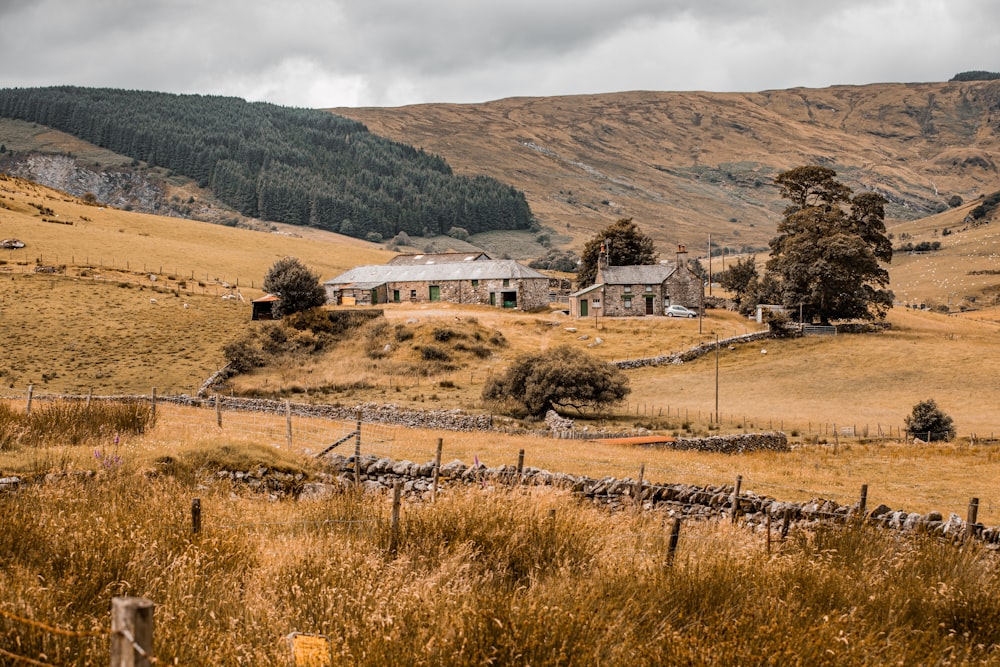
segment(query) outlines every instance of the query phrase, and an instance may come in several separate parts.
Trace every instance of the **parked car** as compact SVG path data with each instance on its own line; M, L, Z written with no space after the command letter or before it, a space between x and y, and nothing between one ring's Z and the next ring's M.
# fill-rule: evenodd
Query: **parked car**
M668 317L677 317L694 318L699 315L695 312L679 304L675 304L667 307L664 314Z

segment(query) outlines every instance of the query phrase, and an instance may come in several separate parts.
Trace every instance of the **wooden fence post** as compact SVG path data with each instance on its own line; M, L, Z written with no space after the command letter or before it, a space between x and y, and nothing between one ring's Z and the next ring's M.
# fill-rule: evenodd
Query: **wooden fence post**
M781 533L782 541L786 538L788 533L791 517L791 508L786 507L784 511L782 522Z
M33 393L33 385L29 383L28 391L26 409L26 416L30 416L32 403Z
M678 517L674 519L671 529L668 546L667 560L666 563L668 567L672 567L674 561L678 543L681 524L681 519Z
M525 449L521 449L519 450L515 484L516 485L520 485L522 480L524 461Z
M645 463L642 463L640 467L639 476L634 488L634 496L637 510L641 510L642 506L643 486Z
M766 555L769 556L771 555L771 514L769 510L765 513L766 519L766 543Z
M354 474L356 486L360 487L361 455L361 425L360 414L359 417L356 421L355 440L355 463Z
M288 448L291 448L293 443L292 430L292 418L290 406L290 401L286 399L285 404L286 428L286 443Z
M399 534L399 524L401 500L401 494L403 485L401 481L395 481L393 488L393 495L391 519L390 553L392 557L396 556L398 548Z
M732 496L731 509L731 523L735 524L736 523L739 506L739 502L742 478L742 476L738 474L735 484Z
M88 389L88 393L86 401L86 408L90 409L92 398L93 393L93 389L94 388L90 387Z
M864 483L861 487L861 491L859 503L859 508L858 515L861 521L865 519L867 501L868 489L868 485Z
M113 597L112 602L111 654L111 667L149 667L151 663L154 625L153 621L154 603L147 599L135 597Z
M435 459L435 463L433 475L432 496L432 502L435 502L438 490L443 444L443 438L438 438Z
M198 534L201 529L201 509L200 498L193 498L191 507L192 527L192 533Z
M151 391L151 418L155 423L156 417L156 404L157 402L156 387L153 387Z
M217 426L222 429L222 419L221 402L221 398L218 392L215 396L215 405Z
M975 524L977 523L977 519L979 503L979 498L974 497L970 499L967 513L966 532L966 538L971 539L975 533Z

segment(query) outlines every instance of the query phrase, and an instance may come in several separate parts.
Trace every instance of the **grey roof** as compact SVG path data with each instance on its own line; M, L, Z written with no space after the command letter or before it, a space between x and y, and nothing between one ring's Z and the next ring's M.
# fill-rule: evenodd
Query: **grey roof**
M609 266L599 270L599 278L606 284L624 285L645 284L656 284L661 283L674 272L675 268L673 264L657 264L653 265Z
M332 286L359 283L371 283L433 281L508 279L549 279L544 274L519 264L513 260L480 260L463 263L453 263L422 265L372 265L356 267L323 283Z
M449 263L456 263L478 261L487 261L492 260L485 252L477 251L478 252L457 253L440 253L406 254L398 255L388 262L389 265L423 265Z
M598 283L573 293L568 296L572 297L579 297L585 295L590 292L604 287L604 283Z

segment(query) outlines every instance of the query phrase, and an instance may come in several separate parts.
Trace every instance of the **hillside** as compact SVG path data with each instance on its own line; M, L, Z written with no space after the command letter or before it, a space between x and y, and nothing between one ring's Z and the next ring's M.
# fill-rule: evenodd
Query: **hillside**
M244 215L270 221L310 226L377 241L402 233L424 236L445 234L455 226L472 233L501 229L527 229L532 217L522 194L509 186L485 176L456 176L442 158L372 134L361 123L319 111L248 102L237 98L74 87L24 89L0 89L0 116L48 126L132 159L130 166L117 168L124 172L147 165L188 177L212 191L219 200Z
M733 248L766 246L783 206L770 182L778 172L795 166L817 163L836 169L841 180L857 191L874 188L890 200L889 219L912 220L943 210L953 194L967 201L1000 188L1000 80L917 84L885 84L739 93L677 92L632 92L548 98L514 98L479 104L431 104L392 108L337 108L330 111L362 122L373 131L441 155L460 173L485 173L523 189L538 221L581 245L595 231L621 217L633 217L665 249L680 241L694 248L706 248L709 231L715 242Z

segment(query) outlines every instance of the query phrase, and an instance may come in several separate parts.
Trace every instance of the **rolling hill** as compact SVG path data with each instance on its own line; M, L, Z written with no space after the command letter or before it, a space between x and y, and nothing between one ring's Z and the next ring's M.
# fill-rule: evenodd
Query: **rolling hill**
M631 92L562 97L505 99L481 104L430 104L391 108L336 108L334 113L360 121L374 132L443 156L460 173L485 173L524 191L536 218L578 247L597 230L624 216L634 218L665 250L678 242L706 249L709 231L718 244L734 248L766 246L784 206L770 180L780 171L805 164L822 164L836 170L841 180L855 190L874 189L889 198L888 218L909 221L945 210L949 199L958 194L965 202L1000 189L1000 80L938 83L900 83L739 93L679 92Z

